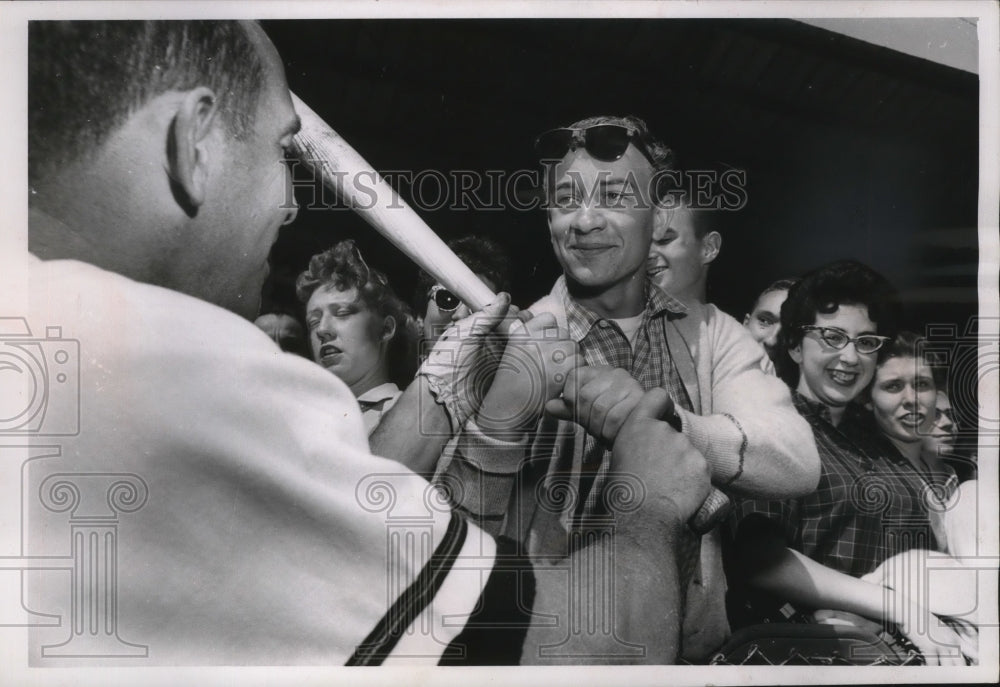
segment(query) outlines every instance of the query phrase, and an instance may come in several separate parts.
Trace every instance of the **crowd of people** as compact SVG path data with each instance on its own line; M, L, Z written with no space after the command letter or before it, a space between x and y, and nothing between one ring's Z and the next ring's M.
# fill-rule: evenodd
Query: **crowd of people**
M899 329L898 296L887 279L857 260L832 262L766 287L740 321L706 301L709 269L724 244L712 211L665 202L654 178L674 165L672 152L637 116L594 116L542 134L548 229L561 272L548 294L533 304L510 304L511 263L497 242L471 235L448 244L498 298L475 314L434 277L421 272L413 295L395 293L390 276L370 267L352 241L337 241L302 267L295 288L301 307L252 317L276 229L296 216L282 201L288 172L274 176L299 127L277 53L258 25L218 22L128 22L110 26L34 22L29 35L32 318L60 324L90 352L81 356L81 430L59 457L33 463L28 476L36 486L55 472L129 472L149 484L149 503L121 520L118 629L146 643L156 663L378 663L404 660L455 663L709 662L738 629L767 623L844 624L891 637L930 664L964 665L978 660L976 608L947 593L917 598L893 579L902 559L912 574L918 550L961 559L975 534L952 522L975 495L969 457L957 457L945 371L923 359L919 336ZM365 489L375 475L391 492L392 508L413 514L436 493L419 546L386 535L395 524ZM30 588L29 601L38 612L69 615L69 595L47 580ZM27 533L34 551L50 550L59 540L52 513L36 508ZM102 201L127 173L130 192L113 204ZM67 64L87 79L60 79ZM114 111L85 119L96 102ZM611 632L580 632L569 627L613 627ZM41 628L31 650L52 640Z

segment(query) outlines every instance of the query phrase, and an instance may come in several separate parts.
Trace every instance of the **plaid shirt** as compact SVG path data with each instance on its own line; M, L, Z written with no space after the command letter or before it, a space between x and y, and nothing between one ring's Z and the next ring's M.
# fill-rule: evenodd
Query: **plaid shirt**
M687 307L647 281L646 298L640 326L636 334L634 351L628 338L614 321L600 317L572 299L566 286L565 277L561 276L556 282L553 293L565 308L570 337L579 344L581 353L589 366L610 366L627 370L646 391L659 387L666 389L676 404L687 410L692 410L691 401L669 354L664 327L671 314L684 312ZM601 495L609 471L611 451L603 442L588 433L584 441L580 493L582 497L575 508L576 515L590 515L601 512ZM568 456L561 455L559 468L569 471Z
M929 511L940 506L957 484L954 472L920 474L876 428L870 412L851 404L836 428L831 422L828 408L793 391L793 401L798 411L812 426L822 465L822 472L816 491L804 497L781 501L747 500L740 503L740 518L758 512L780 523L788 546L831 568L856 577L868 573L892 555L913 548L939 549L930 524Z

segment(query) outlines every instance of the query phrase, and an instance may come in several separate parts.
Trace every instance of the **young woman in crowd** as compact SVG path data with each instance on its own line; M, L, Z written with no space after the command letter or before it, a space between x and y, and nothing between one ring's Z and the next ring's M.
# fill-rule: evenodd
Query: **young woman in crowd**
M935 428L937 391L934 375L919 351L920 338L914 332L899 332L894 340L880 349L875 375L869 394L876 446L880 455L897 464L908 474L915 474L923 486L923 495L929 514L939 513L957 486L955 471L946 464L928 441ZM946 547L943 533L935 531L933 540L927 542L926 547L944 551Z
M469 315L471 311L461 300L422 269L418 274L413 303L415 309L422 321L423 341L426 353L444 330L459 320ZM495 293L510 290L509 278L510 264L505 252L501 246L492 240L477 236L467 236L448 242L449 248Z
M730 578L737 594L743 594L757 618L790 616L789 603L802 612L827 611L814 619L830 619L830 610L837 612L839 623L846 617L891 623L920 650L928 664L964 665L956 649L961 639L948 627L926 628L931 611L901 591L860 579L893 555L911 548L926 548L930 531L926 476L896 450L889 452L881 435L872 431L872 412L859 403L876 374L878 352L893 339L895 318L895 291L883 277L866 266L853 261L842 261L816 269L791 288L782 309L778 372L793 390L793 402L813 429L822 464L820 483L813 494L785 501L747 501L741 504ZM890 400L884 399L884 412L899 424L913 423L913 418L889 410Z
M353 241L347 240L336 244L328 250L312 257L308 269L298 276L296 287L297 296L305 305L305 317L313 359L345 382L359 401L368 433L372 432L385 412L391 408L413 376L416 361L414 322L406 306L393 292L384 274L368 267Z
M911 594L927 592L929 610L939 616L959 635L963 654L971 658L978 656L976 620L978 586L973 573L971 578L959 568L948 571L938 557L928 557L926 551L943 552L956 557L975 555L976 523L965 526L971 508L974 512L975 484L968 484L963 493L958 492L958 478L954 469L941 457L952 445L952 423L946 422L938 409L942 394L937 387L936 377L920 351L921 338L911 332L900 332L892 342L881 349L875 376L869 395L876 436L882 436L882 453L917 473L924 484L923 497L930 527L923 542L917 540L906 550L879 565L865 580L895 588L905 586L912 590ZM936 584L930 590L927 583L934 577ZM932 577L927 565L937 569Z

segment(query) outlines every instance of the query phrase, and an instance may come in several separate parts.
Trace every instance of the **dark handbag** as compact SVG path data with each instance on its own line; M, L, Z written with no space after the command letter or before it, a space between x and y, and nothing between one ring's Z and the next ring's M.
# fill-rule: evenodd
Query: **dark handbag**
M764 623L746 627L736 632L709 663L718 665L924 665L924 658L908 641L884 631L877 633L851 625L788 623Z

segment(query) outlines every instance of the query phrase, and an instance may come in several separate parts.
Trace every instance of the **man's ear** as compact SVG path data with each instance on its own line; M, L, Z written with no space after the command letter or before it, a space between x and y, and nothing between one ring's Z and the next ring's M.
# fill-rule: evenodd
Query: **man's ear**
M395 318L391 316L385 316L381 336L382 341L390 341L395 335L397 326Z
M716 231L711 231L702 238L702 264L708 264L715 260L721 250L722 240L721 234Z
M198 87L186 93L177 110L170 128L168 142L169 174L179 201L190 215L205 201L208 156L206 143L218 111L217 100L212 90L206 87Z
M801 365L802 361L801 343L792 348L788 349L788 355L797 365Z

